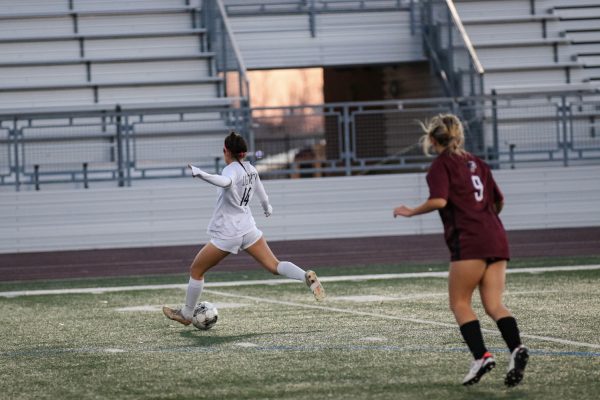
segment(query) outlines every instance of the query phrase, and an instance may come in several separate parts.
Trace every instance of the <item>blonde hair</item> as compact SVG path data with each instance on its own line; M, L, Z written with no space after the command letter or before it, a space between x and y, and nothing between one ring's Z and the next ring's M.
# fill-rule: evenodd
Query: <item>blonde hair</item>
M419 122L425 134L421 137L420 141L423 151L426 155L430 155L429 151L432 145L432 139L453 154L460 155L465 154L464 145L464 133L463 126L459 118L452 114L439 114L427 121L423 122Z

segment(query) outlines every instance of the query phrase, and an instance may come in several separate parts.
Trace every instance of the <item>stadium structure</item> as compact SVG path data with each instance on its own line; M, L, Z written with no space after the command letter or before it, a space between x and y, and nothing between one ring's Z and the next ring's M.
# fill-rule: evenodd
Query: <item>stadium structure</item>
M0 398L217 398L462 399L466 398L591 399L598 398L600 221L600 0L0 0L0 344ZM532 357L523 384L514 390L503 387L503 372L493 371L474 389L459 385L469 357L447 303L448 254L438 213L394 220L394 206L421 204L429 195L425 175L433 159L422 154L420 122L440 113L454 113L465 123L466 149L488 162L506 200L500 217L508 232L511 255L507 296ZM218 308L218 324L206 332L165 319L160 307L181 302L193 256L209 238L206 231L215 204L215 188L191 176L188 163L214 174L224 169L223 139L231 131L239 132L249 144L247 159L257 168L275 212L266 219L259 204L252 204L253 216L277 257L317 271L327 293L326 301L315 303L305 284L266 275L249 255L230 256L211 271L201 298ZM305 90L318 91L323 101L308 101L308 95L293 104L263 105L257 99L286 89L272 84L257 88L254 77L272 70L301 71L319 70L320 83L303 82ZM503 369L509 355L492 319L481 318L486 343ZM483 306L474 298L474 307L484 316Z
M468 149L488 161L519 206L505 216L509 230L598 225L598 214L588 215L598 204L600 48L599 5L596 0L408 1L275 0L271 1L211 0L127 1L30 0L18 2L4 1L0 18L0 187L3 205L2 252L17 252L198 243L213 196L177 179L185 176L188 161L217 173L222 167L222 137L229 130L237 130L250 141L250 157L264 177L279 181L268 188L281 219L265 229L272 239L301 239L438 232L440 228L435 218L399 227L375 208L387 208L398 198L413 199L423 196L423 178L414 174L391 175L385 173L423 172L430 162L417 147L421 131L417 122L440 112L455 112L465 121ZM322 67L324 104L305 104L291 107L253 108L247 70ZM566 216L555 215L567 200L580 204ZM369 203L373 208L358 215L353 211ZM189 204L193 204L198 220L189 219ZM298 177L325 177L329 179L287 179Z

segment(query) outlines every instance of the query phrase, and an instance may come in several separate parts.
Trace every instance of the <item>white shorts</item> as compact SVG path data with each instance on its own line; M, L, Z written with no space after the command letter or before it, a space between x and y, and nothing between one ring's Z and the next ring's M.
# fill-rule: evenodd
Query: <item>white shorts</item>
M237 238L225 239L215 238L211 238L210 243L211 243L220 250L235 254L237 254L240 249L244 250L248 248L254 244L262 237L263 233L259 229L255 227L255 228L243 236Z

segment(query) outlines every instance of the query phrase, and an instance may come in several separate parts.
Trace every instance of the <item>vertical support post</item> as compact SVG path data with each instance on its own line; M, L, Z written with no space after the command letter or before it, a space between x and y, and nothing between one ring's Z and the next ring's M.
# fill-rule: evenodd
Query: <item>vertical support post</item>
M454 69L454 59L453 36L453 23L449 8L446 10L448 33L448 40L447 47L448 45L447 66L448 64L447 73L447 77L451 82L451 88L453 95L457 95L457 90L456 75Z
M352 165L351 164L351 156L350 133L350 115L349 108L346 104L343 108L343 126L344 148L344 153L345 175L350 176L352 171L351 170Z
M15 188L18 193L20 190L20 171L19 148L19 138L20 134L17 128L17 119L15 118L13 122L13 129L9 133L13 138L14 160L15 184Z
M221 48L222 60L221 71L219 71L219 67L217 67L217 72L223 72L223 96L228 98L228 68L227 45L227 41L228 37L227 37L224 23L223 19L220 19L220 32Z
M509 146L509 151L510 167L511 169L515 169L514 150L516 146L515 144L511 143Z
M566 168L569 164L568 153L568 137L567 130L568 132L567 109L567 100L565 95L561 95L561 106L562 112L561 112L563 136L563 164Z
M116 113L116 117L115 119L116 123L116 127L117 155L117 161L118 183L119 188L124 186L123 154L123 142L122 123L121 106L117 105L115 109Z
M127 187L131 187L132 180L131 175L132 164L131 157L131 149L130 147L132 126L129 123L129 116L125 115L126 116L121 116L122 124L122 136L124 144L124 151L123 166L125 174L125 182Z
M83 164L83 174L84 188L87 189L89 188L88 181L88 163L86 162L84 163Z
M497 108L498 108L495 88L492 92L492 118L493 140L493 154L496 161L497 161L498 169L500 169L499 154L499 142L498 119L498 112Z
M220 157L215 157L215 174L220 174Z
M35 165L34 166L34 178L35 190L38 191L40 190L39 179L39 165L37 164Z
M309 25L311 36L312 38L316 37L316 31L315 10L315 0L310 0L309 11Z
M412 36L414 36L416 32L416 31L415 24L416 26L415 17L415 7L414 0L410 0L410 31Z

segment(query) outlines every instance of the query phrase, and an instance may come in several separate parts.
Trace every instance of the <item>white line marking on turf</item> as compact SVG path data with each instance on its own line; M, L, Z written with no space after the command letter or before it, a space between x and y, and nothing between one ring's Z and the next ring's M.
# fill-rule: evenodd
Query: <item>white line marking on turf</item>
M373 342L382 342L387 341L387 338L381 337L364 337L359 339L360 341Z
M83 288L40 290L10 291L0 292L0 297L9 298L23 296L52 295L61 294L99 294L113 292L148 290L183 289L187 289L187 284L163 284L161 285L149 285ZM319 278L321 282L332 282L355 281L399 279L417 278L438 277L442 278L447 276L448 272L425 272L423 273L407 273L385 274L359 275L333 276ZM506 273L510 274L531 273L535 274L547 272L563 272L593 270L600 270L600 265L590 265L586 266L571 266L539 268L524 268L508 269ZM209 282L205 283L205 287L231 287L261 285L276 285L292 283L296 283L299 281L288 279L268 279L266 280L254 280L222 282Z
M245 342L240 342L232 344L239 347L247 348L251 348L258 347L258 345L253 343Z
M359 315L392 320L397 320L444 327L455 329L457 328L456 324L452 324L435 321L412 318L367 312L358 311L350 309L345 309L300 303L241 295L212 290L205 290L205 292L226 297L231 297L253 301L297 307L323 310L325 311L336 312L355 315ZM551 337L525 334L521 333L521 337L563 344L600 349L600 345L591 343L579 342ZM497 330L482 329L483 332L499 335L500 334Z
M143 305L139 306L132 306L115 308L114 310L120 312L157 312L162 310L163 305ZM238 308L247 306L250 304L244 303L213 303L217 309Z

